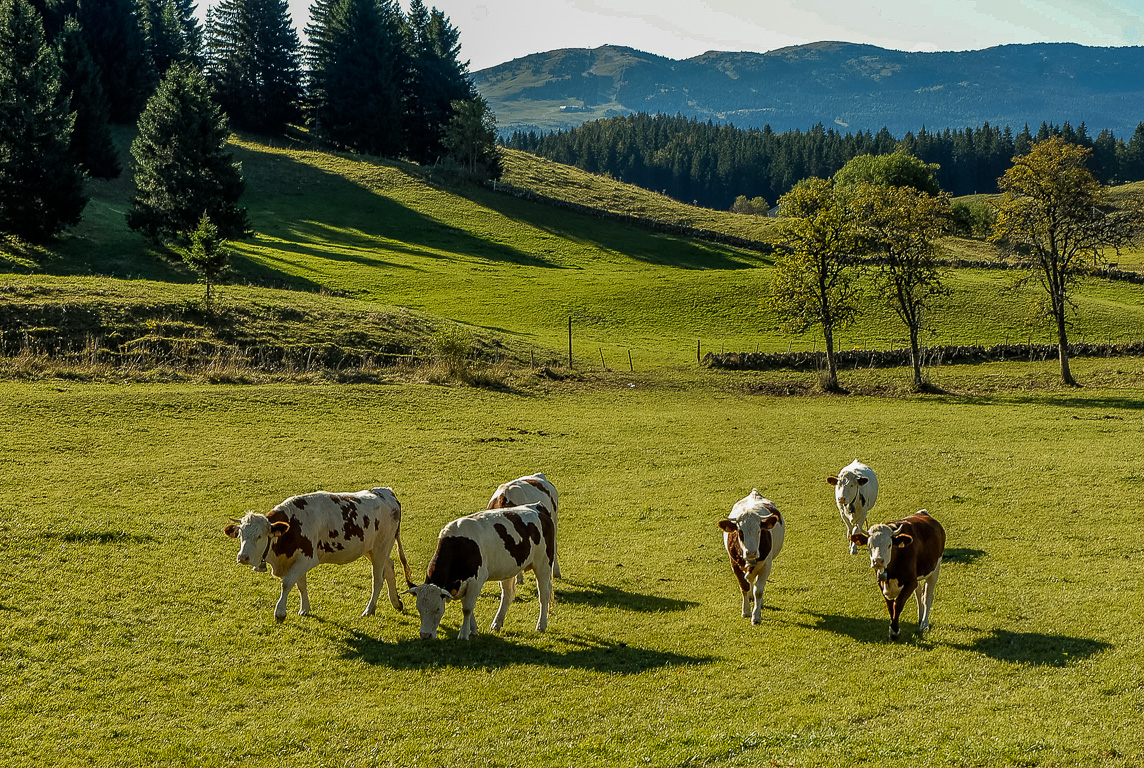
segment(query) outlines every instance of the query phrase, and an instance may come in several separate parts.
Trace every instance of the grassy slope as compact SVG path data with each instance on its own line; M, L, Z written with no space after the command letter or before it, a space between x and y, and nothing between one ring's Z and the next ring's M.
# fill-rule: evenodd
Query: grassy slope
M5 765L329 766L550 765L1024 766L1126 768L1144 760L1138 724L1144 701L1141 671L1141 533L1125 506L1142 480L1136 456L1122 449L1140 438L1139 364L1135 388L948 398L777 398L747 394L751 376L708 375L673 386L623 383L526 396L426 386L376 387L1 384L0 543L5 553L0 590L0 745ZM460 611L450 605L441 642L421 643L415 614L396 614L384 601L375 618L359 617L370 583L366 563L321 567L310 580L315 615L274 620L275 581L234 564L235 544L220 532L228 515L265 508L298 491L393 485L404 505L403 538L415 572L423 572L442 523L480 507L501 479L541 469L561 488L562 580L548 633L535 634L536 593L524 587L500 637L487 633L497 597L491 586L477 605L481 633L470 645L455 641ZM864 556L849 557L825 478L858 455L881 473L877 520L926 507L948 527L949 539L929 636L917 638L914 603L905 610L902 644L887 646L885 610ZM763 627L744 620L714 522L755 485L787 515L788 535L769 587ZM1110 363L1082 361L1078 376L1108 381ZM1050 377L1052 365L985 368Z
M387 316L411 307L417 326L412 343L426 338L436 315L470 323L505 337L523 355L529 346L561 356L571 316L579 365L595 365L602 350L613 369L625 365L629 349L640 367L676 366L693 361L697 339L704 349L811 348L813 335L792 339L762 309L768 260L760 254L653 233L475 188L453 191L431 185L405 165L281 148L246 140L236 142L236 152L248 179L247 204L258 232L252 240L236 244L238 279L332 296L312 300L327 307L331 325L362 326L371 306ZM199 291L182 266L154 257L144 241L123 227L131 182L126 179L97 184L84 224L41 265L52 275L109 274L116 278L145 278L171 284L145 284L165 301L187 303ZM935 319L939 340L992 342L1029 337L1030 314L1024 307L1036 293L1010 294L1004 292L1014 276L999 272L961 271L949 276L954 294ZM510 178L514 183L536 183L544 174L558 174L566 191L603 197L610 208L642 212L755 237L766 220L684 207L668 199L545 162L542 172L526 182L521 168L527 158L510 153ZM1144 322L1144 302L1138 287L1096 282L1078 292L1079 318L1075 334L1088 338L1126 337ZM842 335L841 345L888 346L904 336L891 313L873 307L854 329ZM224 302L270 306L308 302L297 294L223 288ZM327 322L296 322L293 327L271 330L281 313L265 312L267 331L310 344L328 334ZM144 284L100 283L108 291L137 291ZM84 283L59 301L86 301ZM10 286L50 279L9 277Z

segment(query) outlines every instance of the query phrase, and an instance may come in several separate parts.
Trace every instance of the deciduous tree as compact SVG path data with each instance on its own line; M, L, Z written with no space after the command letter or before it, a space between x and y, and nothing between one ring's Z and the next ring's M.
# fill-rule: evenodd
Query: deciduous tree
M1068 314L1072 304L1070 292L1079 279L1092 267L1104 260L1107 249L1117 250L1139 234L1144 224L1144 208L1139 200L1119 211L1108 205L1104 187L1096 180L1086 164L1092 150L1069 143L1061 136L1051 136L1035 144L1028 154L1014 158L1012 166L998 182L1003 194L991 240L1006 251L1032 260L1035 275L1045 290L1058 341L1061 379L1068 385L1077 385L1070 368L1068 344Z
M779 200L780 214L784 221L780 238L784 250L776 252L774 273L770 285L768 304L785 322L790 330L801 333L815 326L821 327L825 343L826 369L823 385L830 392L838 389L838 380L834 346L834 333L847 327L858 314L860 293L857 281L860 266L855 257L861 248L860 233L849 189L836 187L830 180L812 178L799 183Z
M496 142L496 129L495 116L484 99L478 95L466 100L458 100L453 103L454 114L447 128L444 141L450 156L463 165L467 172L483 179L499 178L501 174L500 152Z
M906 327L909 335L914 390L923 390L919 336L931 315L933 300L948 293L942 281L942 271L937 259L941 251L938 240L949 231L951 215L949 198L944 195L932 196L911 186L893 186L861 184L854 190L855 212L859 218L866 246L878 258L874 283L877 294L894 312Z

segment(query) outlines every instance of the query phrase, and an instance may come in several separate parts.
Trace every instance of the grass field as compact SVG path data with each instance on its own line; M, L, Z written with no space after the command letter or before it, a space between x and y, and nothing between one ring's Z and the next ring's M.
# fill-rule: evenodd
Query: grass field
M234 386L0 383L0 489L0 755L5 766L245 766L631 765L1138 766L1144 759L1144 680L1141 602L1143 536L1131 508L1143 478L1133 446L1141 441L1144 371L1138 361L1076 361L1085 390L1055 389L1052 363L941 369L946 397L775 397L751 394L774 377L704 373L599 377L509 393L423 386ZM482 632L469 644L454 640L460 609L450 606L440 642L422 643L413 606L361 619L370 577L366 563L321 567L310 576L314 616L298 618L296 592L283 625L272 620L276 581L235 564L236 545L220 532L228 516L267 508L294 493L392 485L404 505L403 539L415 572L423 573L441 525L482 506L499 481L544 470L561 490L561 580L548 633L534 633L537 606L531 585L520 591L500 636L487 633L497 597L491 586L476 608ZM857 456L876 467L882 487L872 518L885 521L925 507L944 523L949 537L930 633L919 638L912 601L897 646L885 642L888 621L865 556L849 557L826 477ZM776 564L762 627L738 617L739 599L714 523L754 486L776 502L788 520L787 543ZM999 395L958 393L987 391L991 376L1008 383Z

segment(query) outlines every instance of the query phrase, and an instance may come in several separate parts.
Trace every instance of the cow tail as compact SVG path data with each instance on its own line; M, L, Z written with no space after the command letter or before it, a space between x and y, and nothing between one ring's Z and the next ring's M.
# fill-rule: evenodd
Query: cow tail
M410 588L416 586L412 579L412 574L401 543L400 536L400 525L399 523L395 536L396 545L399 557L404 570L404 573L407 584Z

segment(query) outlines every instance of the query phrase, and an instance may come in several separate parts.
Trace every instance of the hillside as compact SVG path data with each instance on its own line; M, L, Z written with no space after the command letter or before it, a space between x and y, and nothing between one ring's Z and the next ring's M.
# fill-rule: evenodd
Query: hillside
M246 197L256 232L252 239L233 244L235 275L211 313L200 308L202 289L182 265L154 251L123 223L131 188L128 180L95 183L83 225L49 251L8 257L0 283L0 326L10 353L39 339L82 349L101 342L187 349L186 338L206 344L197 354L210 355L227 346L270 349L270 356L289 356L299 368L331 344L330 357L349 361L428 352L436 329L458 322L470 330L487 359L565 361L571 318L577 367L627 369L629 352L635 370L691 365L698 351L812 349L816 336L789 337L763 306L770 258L764 253L654 231L625 221L569 210L478 187L453 187L427 178L417 166L273 145L249 138L235 138L233 146L249 183ZM930 342L1048 339L1036 314L1036 291L1013 289L1014 274L994 270L960 270L950 275L951 298L934 316L936 331ZM718 230L765 232L766 220L692 208L598 177L510 153L509 180L550 197L564 194L630 213L635 211ZM1073 333L1077 340L1134 338L1144 319L1144 296L1136 286L1094 280L1077 293L1079 315ZM839 336L839 345L883 348L902 343L902 329L888 310L871 305L857 325Z
M1138 106L1144 94L1144 47L1099 48L1068 44L1007 45L977 51L910 53L841 42L824 42L766 52L711 52L686 60L669 59L618 46L556 50L525 57L474 73L476 85L495 111L501 132L558 130L603 117L634 112L677 114L758 129L769 124L774 131L803 130L819 123L848 132L889 130L896 136L925 127L930 131L981 125L1038 126L1043 122L1086 124L1093 136L1106 127L1127 140L1142 119Z

